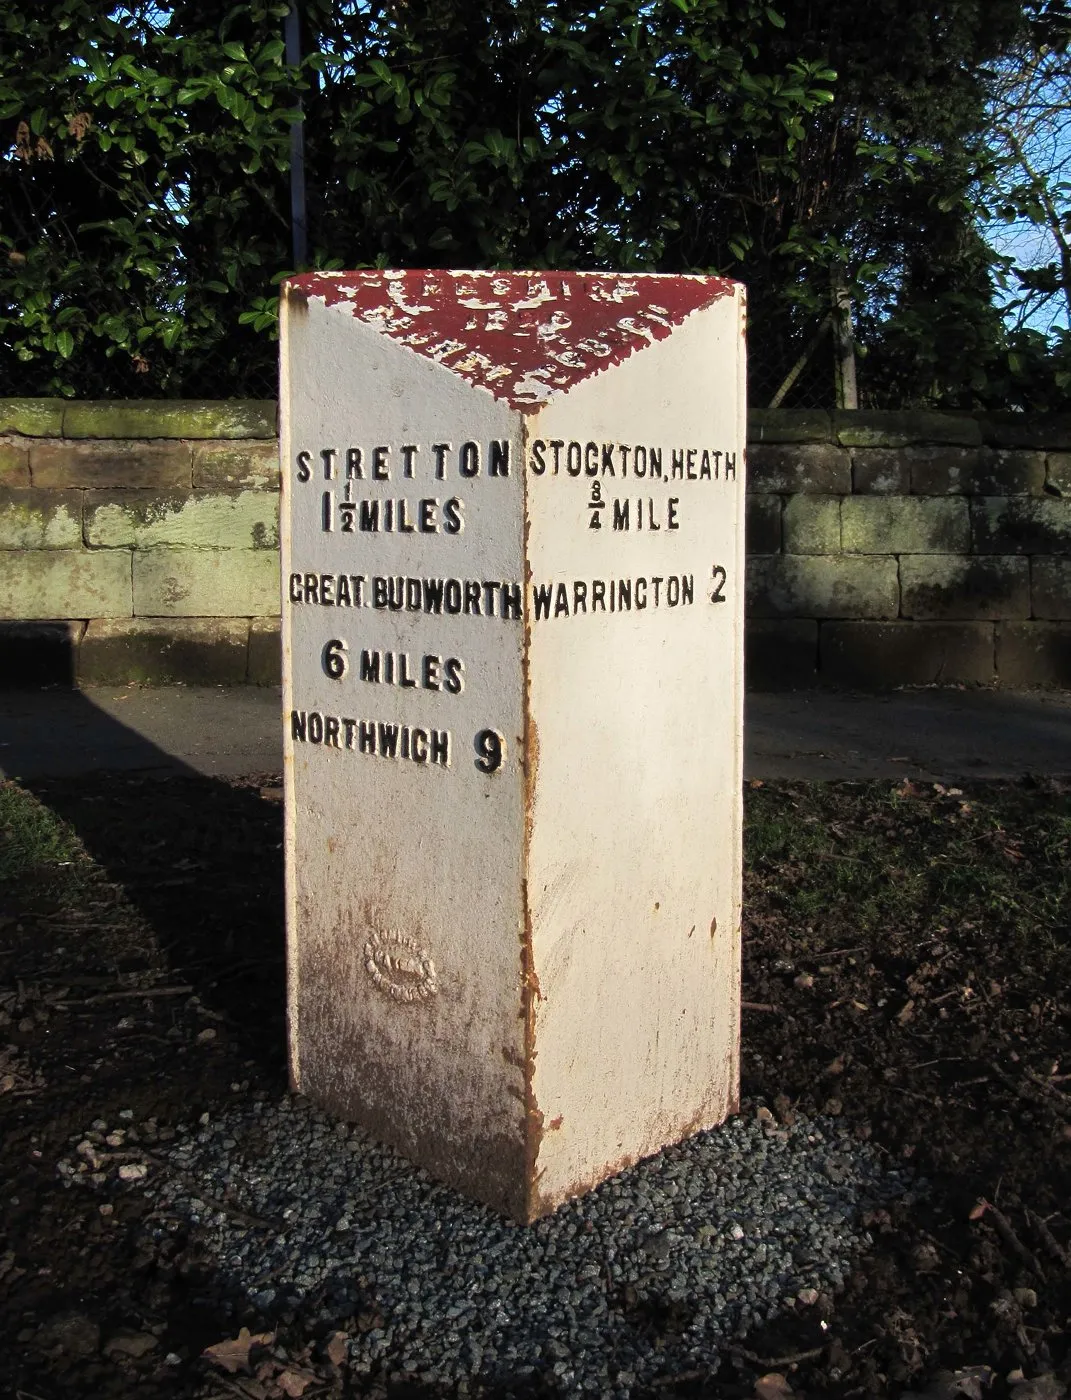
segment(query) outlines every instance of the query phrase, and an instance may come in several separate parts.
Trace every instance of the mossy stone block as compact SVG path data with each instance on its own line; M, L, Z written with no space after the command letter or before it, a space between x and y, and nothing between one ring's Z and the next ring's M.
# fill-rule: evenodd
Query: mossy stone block
M763 408L749 410L747 429L749 443L806 443L831 442L831 421L829 413L822 411Z
M903 450L884 448L861 448L852 451L852 491L857 494L907 495L910 491L910 466Z
M277 551L245 549L178 549L165 547L133 553L133 586L134 612L136 616L247 617L278 615L280 607L279 561Z
M82 493L78 491L49 491L0 488L0 550L78 549L82 542Z
M904 617L919 620L978 620L1025 619L1031 615L1031 596L1029 564L1025 558L1013 556L923 555L904 555L900 562L901 613Z
M998 624L996 634L996 663L997 677L1001 685L1071 689L1071 622L1025 621Z
M971 523L974 551L979 554L1071 555L1071 499L1012 497L981 497L970 502Z
M180 442L107 440L103 441L52 441L33 444L30 449L30 473L34 486L54 488L72 487L171 488L189 489L191 482L191 452L188 444Z
M193 450L193 486L201 489L246 487L278 491L280 482L278 451L276 442L248 441L216 441L195 444Z
M279 620L270 618L253 618L250 625L247 680L252 684L261 686L280 685L282 677L281 632Z
M898 564L894 558L859 558L782 555L749 559L747 563L747 595L749 616L756 618L896 618L899 608Z
M837 555L841 549L841 496L800 495L791 496L785 504L782 522L784 553L792 555Z
M1049 452L1046 457L1046 472L1045 491L1059 497L1071 497L1071 452Z
M980 445L982 441L981 429L976 419L967 415L918 410L892 411L860 410L836 410L833 415L834 440L847 447L901 447L919 443L947 443L969 446Z
M67 405L63 418L63 435L69 438L273 439L276 434L276 404L272 401L116 401L73 402Z
M213 491L163 496L151 491L113 491L85 493L85 539L90 546L148 549L164 546L182 546L187 548L278 549L278 497L268 492L255 491L223 492Z
M124 550L19 550L0 552L0 618L60 620L131 615L131 554Z
M118 620L90 620L80 647L78 677L82 684L158 684L221 685L245 683L246 675L249 623L244 618L134 618Z
M29 449L24 443L12 438L0 439L0 486L19 488L28 488L31 484L29 465Z
M984 415L979 419L985 442L993 447L1067 451L1071 449L1071 415L1048 415L1009 412Z
M780 496L771 494L748 494L745 503L745 528L746 550L748 554L763 555L779 553L781 548L781 523L782 501Z
M748 485L756 493L795 493L834 494L851 492L851 460L847 450L825 443L781 444L754 445L748 449Z
M912 685L991 684L995 678L994 657L994 623L986 622L847 621L822 623L819 634L819 665L822 683L869 690Z
M1054 620L1071 620L1071 557L1036 557L1029 561L1031 580L1032 615L1037 619Z
M63 415L68 405L65 400L56 398L9 398L0 400L0 433L9 433L33 437L58 437L62 434Z
M971 535L967 503L963 499L906 497L856 496L843 500L841 514L841 543L845 554L896 554L927 553L948 554L968 552Z

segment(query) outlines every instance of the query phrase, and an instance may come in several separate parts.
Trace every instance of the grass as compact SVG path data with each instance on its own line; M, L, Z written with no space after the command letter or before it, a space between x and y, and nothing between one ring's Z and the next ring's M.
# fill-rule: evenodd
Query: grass
M1042 963L1066 981L1071 965L1071 793L1058 784L986 784L967 792L937 784L872 782L856 784L787 784L751 786L746 795L745 852L745 913L789 927L797 944L816 953L855 940L892 954L907 955L934 939L964 946L997 938L1003 959Z
M76 897L96 873L96 868L74 829L32 794L12 781L0 782L0 888L24 898L46 894L61 902Z

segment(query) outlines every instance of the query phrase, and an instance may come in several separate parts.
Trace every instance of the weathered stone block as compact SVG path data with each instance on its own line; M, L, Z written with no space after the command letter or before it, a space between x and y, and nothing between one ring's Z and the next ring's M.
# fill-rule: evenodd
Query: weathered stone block
M748 621L745 630L745 681L748 689L754 691L771 691L812 687L817 681L818 625L816 620L796 619L770 620L753 618Z
M164 443L121 441L90 442L50 441L32 444L30 450L30 469L33 486L50 488L77 487L100 488L189 488L191 484L191 451L188 444L178 442Z
M916 443L950 443L968 446L981 444L982 437L978 422L972 417L950 413L915 410L893 411L857 410L836 410L833 415L834 440L847 447L901 447Z
M230 618L91 619L79 650L78 680L85 684L176 684L207 685L244 683L246 676L249 625L246 619Z
M903 449L878 448L860 448L852 451L852 489L855 494L905 495L910 493L910 471L909 464Z
M968 551L971 536L967 502L951 498L891 497L847 497L841 504L841 543L845 553L869 554L958 553Z
M990 620L1030 617L1031 612L1029 562L1020 556L904 555L900 561L901 615L918 620L963 619Z
M831 421L829 412L810 410L755 408L749 411L747 429L749 443L790 443L831 442Z
M12 438L0 440L0 485L16 488L28 488L31 483L29 471L29 451L26 443Z
M0 433L12 433L25 436L40 437L61 436L63 415L67 405L66 400L43 398L39 399L0 399Z
M996 641L996 667L999 683L1007 686L1071 687L1071 622L1029 621L997 624Z
M0 488L0 550L78 549L82 542L82 493L78 491L49 491Z
M779 553L781 548L781 523L782 501L780 496L771 494L749 494L746 499L745 510L745 527L746 549L748 554L763 555Z
M748 477L750 489L756 492L766 492L834 494L850 492L851 488L851 461L847 450L827 444L805 444L784 446L762 445L750 447L748 453Z
M73 402L66 406L63 418L63 435L69 438L207 439L273 439L276 434L276 404L272 401L117 401Z
M76 658L85 623L81 621L38 621L34 622L0 622L0 689L35 688L44 685L74 685L76 676ZM5 761L10 763L12 755L9 750L5 755Z
M1012 448L1028 448L1044 450L1071 450L1071 415L1040 415L1010 412L982 415L979 419L985 442L995 447Z
M981 454L981 448L966 448L953 445L930 445L903 449L903 459L910 473L910 492L922 496L938 496L973 492L973 481L978 468Z
M1071 496L1071 452L1049 452L1046 457L1046 490L1057 496Z
M1071 500L1018 497L985 497L971 501L970 510L974 552L981 554L1071 554Z
M244 617L277 615L279 608L279 562L275 551L246 549L194 550L159 548L133 554L133 609L136 616Z
M130 616L132 608L131 583L131 556L127 551L36 550L0 552L0 617L14 619L82 619L90 617Z
M1071 620L1071 557L1035 557L1030 560L1032 611L1033 618L1049 620Z
M807 618L871 618L896 617L899 609L899 591L896 559L890 558L855 558L812 556L775 556L750 559L747 566L747 595L749 615L754 618L786 617Z
M278 497L268 492L248 490L239 492L197 492L187 495L162 496L146 491L87 492L85 504L85 540L90 546L150 548L169 545L190 548L278 549Z
M797 495L789 498L785 504L782 522L784 552L790 555L837 555L841 549L840 496Z
M232 441L194 443L193 450L193 484L195 488L244 487L279 490L279 461L277 444L273 441L246 441L239 443Z
M1045 454L1039 451L991 448L983 448L971 489L974 494L995 496L1038 495L1044 491L1046 480L1046 465Z
M994 679L994 624L985 622L928 622L898 621L880 622L823 622L819 635L820 676L823 683L849 687L880 688L908 685L954 684L991 684Z
M263 686L277 685L281 683L282 669L280 623L278 619L256 618L251 621L249 636L247 680L252 684Z

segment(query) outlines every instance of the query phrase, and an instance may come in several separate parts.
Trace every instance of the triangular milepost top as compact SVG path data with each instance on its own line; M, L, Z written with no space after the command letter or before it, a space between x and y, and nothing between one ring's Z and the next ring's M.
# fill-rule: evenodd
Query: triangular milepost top
M305 273L287 280L286 293L344 308L357 318L523 412L532 412L574 385L666 337L691 314L734 292L735 283L720 277L574 272L508 272L411 270Z

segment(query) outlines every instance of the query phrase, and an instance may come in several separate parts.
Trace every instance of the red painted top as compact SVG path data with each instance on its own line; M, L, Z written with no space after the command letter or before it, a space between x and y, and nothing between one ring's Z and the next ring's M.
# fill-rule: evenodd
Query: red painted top
M351 314L521 411L531 411L584 379L667 337L690 314L733 292L734 282L714 276L595 273L468 272L423 270L310 273L291 278L286 285L296 293L350 310Z

